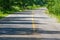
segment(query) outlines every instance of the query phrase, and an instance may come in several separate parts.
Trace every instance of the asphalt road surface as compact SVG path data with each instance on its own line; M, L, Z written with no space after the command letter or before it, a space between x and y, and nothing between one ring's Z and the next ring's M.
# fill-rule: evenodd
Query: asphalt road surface
M44 8L39 8L41 9L31 10L27 10L23 12L16 12L13 14L11 14L1 20L0 21L0 40L60 40L60 26L59 28L60 23L58 26L55 19L54 18L50 18L46 13L45 11L48 9Z

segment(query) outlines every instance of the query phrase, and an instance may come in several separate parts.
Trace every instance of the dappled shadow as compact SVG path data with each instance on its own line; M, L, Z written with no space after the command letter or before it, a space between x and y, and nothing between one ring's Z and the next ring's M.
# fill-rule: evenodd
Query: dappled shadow
M31 20L0 20L3 21L33 21Z
M7 35L9 34L10 35L28 35L29 33L29 35L33 33L33 29L31 28L0 28L0 35L6 34L4 35L8 34Z
M2 34L9 35L30 35L34 33L43 34L60 34L60 31L55 31L51 30L53 31L41 30L37 30L37 27L35 31L34 32L33 28L0 28L0 35L4 35Z
M45 34L60 34L60 31L40 31L39 33L39 31L36 33Z
M13 20L17 20L27 18L33 18L31 17L4 17L6 18L0 21L4 21ZM34 18L38 18L45 19L50 19L47 17L32 17ZM3 16L2 18L4 18Z
M0 24L33 24L32 19L32 17L6 17L5 19L1 20L0 19ZM34 24L47 24L45 23L40 23L36 22L39 20L34 20ZM39 17L33 17L36 18L41 18ZM43 18L45 17L40 17Z
M1 40L60 40L59 38L30 38L18 37L19 38L15 37L11 38L13 37L9 38L10 37L3 37L1 38L0 39Z
M24 11L22 12L12 12L15 14L23 14L26 15L24 14L28 15L32 14L32 11Z
M44 30L39 28L39 29L36 30L36 33L43 34L60 34L60 31L56 31L50 30L52 31Z
M7 21L1 21L0 24L33 24L33 22L15 22L11 21L13 22L9 21L11 22ZM39 23L35 22L34 24L47 24L45 23Z

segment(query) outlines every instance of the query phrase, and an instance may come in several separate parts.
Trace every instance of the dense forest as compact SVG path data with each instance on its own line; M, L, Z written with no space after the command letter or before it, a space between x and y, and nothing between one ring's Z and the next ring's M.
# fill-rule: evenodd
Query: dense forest
M60 15L60 0L0 0L0 17L1 15L1 14L12 13L13 12L22 11L28 9L26 10L34 9L45 6L46 7L47 7L50 13L56 15Z

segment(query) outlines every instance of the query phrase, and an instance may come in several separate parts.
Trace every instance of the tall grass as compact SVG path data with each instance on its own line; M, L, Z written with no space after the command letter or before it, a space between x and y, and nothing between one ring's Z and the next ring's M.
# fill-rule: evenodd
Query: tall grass
M51 15L52 13L60 22L60 0L53 0L53 2L49 3L52 5L46 4L49 6L47 7ZM55 4L52 4L53 3Z

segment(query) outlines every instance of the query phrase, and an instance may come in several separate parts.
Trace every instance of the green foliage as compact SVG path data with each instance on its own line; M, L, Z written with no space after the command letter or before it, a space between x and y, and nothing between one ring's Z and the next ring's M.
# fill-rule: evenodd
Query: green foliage
M53 1L49 2L47 8L49 9L49 13L50 12L57 15L60 14L60 0L51 0Z
M56 15L60 15L60 0L52 0L50 4L49 1L47 5L49 5L46 7L50 10L48 11Z
M60 20L60 0L51 0L47 3L49 4L46 4L48 9L50 13L51 14L52 14Z
M39 4L39 7L45 5L46 4L44 0L0 0L0 10L4 12L2 13L8 13L18 11L26 9L33 9L38 8L38 6Z
M0 11L0 19L8 15L7 13L3 14L4 13Z
M26 9L33 9L37 8L41 6L46 6L49 10L50 12L57 13L59 14L60 12L60 0L0 0L0 10L4 13L8 13L18 11Z

